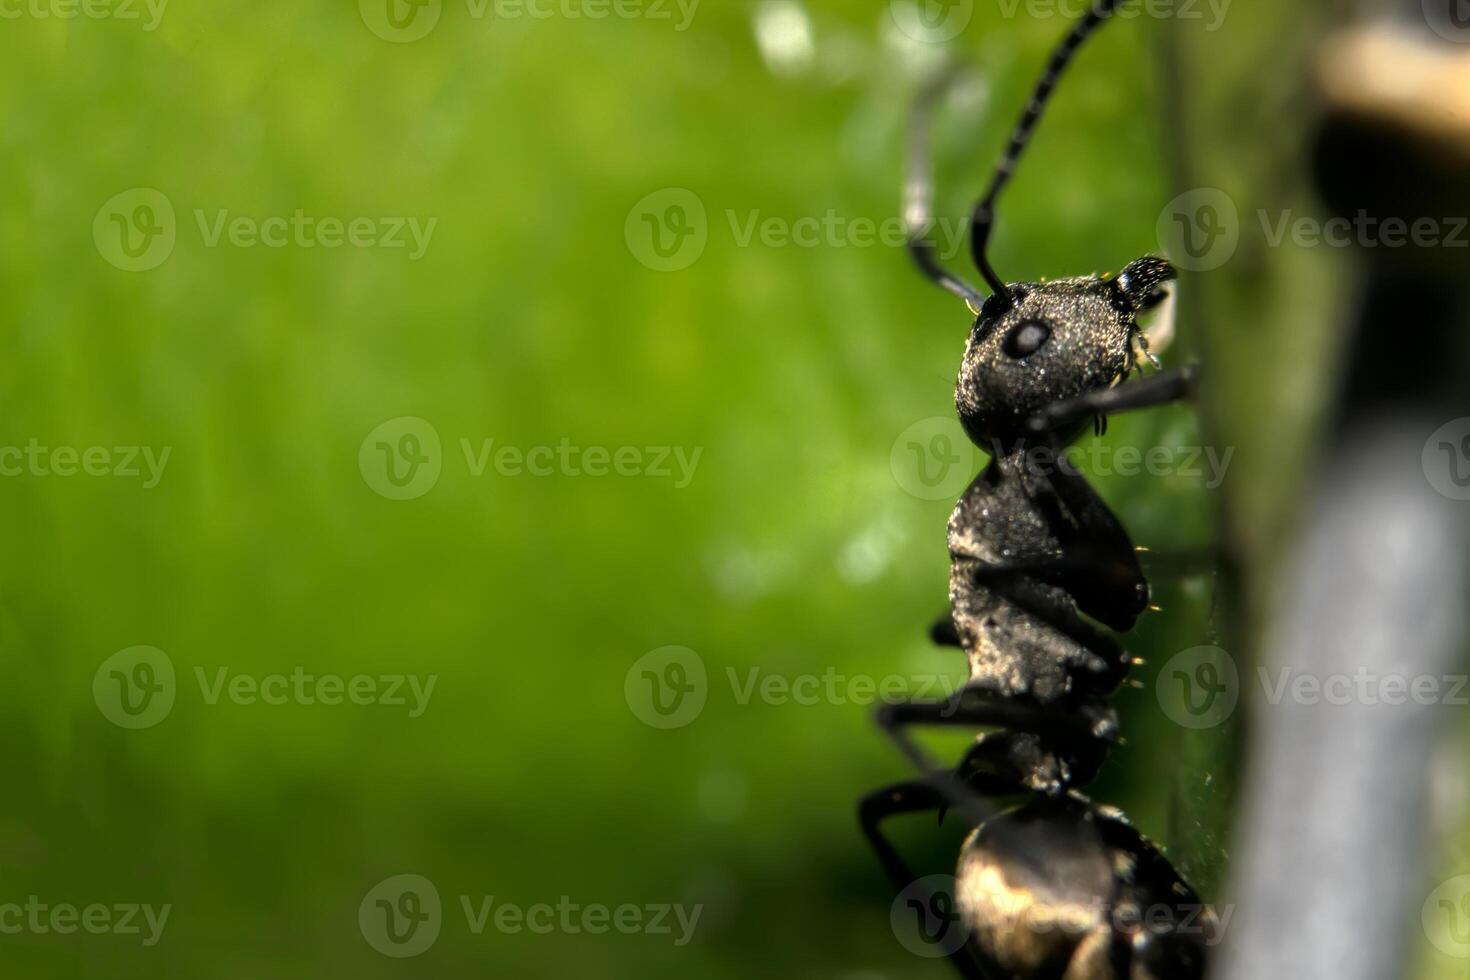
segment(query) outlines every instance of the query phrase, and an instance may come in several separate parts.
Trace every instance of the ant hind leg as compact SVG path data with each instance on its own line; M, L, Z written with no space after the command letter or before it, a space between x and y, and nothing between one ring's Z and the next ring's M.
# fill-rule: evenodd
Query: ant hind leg
M920 878L908 865L891 841L882 833L881 824L889 818L905 814L942 810L945 805L944 794L927 782L920 780L895 784L866 795L859 804L859 818L865 836L887 872L893 887L900 892L913 885ZM966 980L988 980L965 943L948 953L948 957L958 974Z

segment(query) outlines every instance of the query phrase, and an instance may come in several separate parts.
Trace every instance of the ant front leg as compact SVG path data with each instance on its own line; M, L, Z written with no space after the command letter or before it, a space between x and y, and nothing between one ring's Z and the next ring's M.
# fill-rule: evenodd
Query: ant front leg
M1192 397L1197 386L1199 372L1196 366L1182 368L1151 375L1134 382L1119 385L1053 403L1030 418L1028 426L1033 433L1045 433L1068 427L1092 416L1107 415L1182 401Z

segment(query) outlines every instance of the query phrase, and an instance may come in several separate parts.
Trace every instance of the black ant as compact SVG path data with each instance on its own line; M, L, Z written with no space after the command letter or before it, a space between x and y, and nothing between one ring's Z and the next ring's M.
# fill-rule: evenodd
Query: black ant
M1144 257L1130 263L1119 274L1006 284L985 255L998 199L1062 73L1085 40L1113 13L1121 0L1099 0L1057 46L970 221L973 258L991 292L988 298L940 265L926 236L933 221L927 143L928 116L949 78L939 78L920 95L910 137L905 213L911 252L926 277L967 302L975 316L959 375L955 401L965 431L994 457L961 497L948 524L951 612L932 631L936 643L963 648L969 662L969 682L947 702L896 702L879 710L879 724L926 776L866 796L860 807L861 825L897 888L911 888L917 878L879 827L892 815L954 808L972 827L955 872L953 906L968 938L947 953L962 976L990 980L1169 980L1201 977L1217 921L1165 857L1116 810L1094 804L1077 789L1093 780L1117 731L1117 718L1107 701L1134 662L1109 631L1126 633L1148 606L1150 592L1131 541L1116 517L1062 455L1066 446L1110 414L1182 400L1194 393L1194 369L1156 373L1121 385L1145 360L1154 361L1138 318L1164 304L1177 273L1164 258ZM986 727L954 771L934 765L910 731L918 725ZM1030 793L1029 801L1001 813L988 799Z

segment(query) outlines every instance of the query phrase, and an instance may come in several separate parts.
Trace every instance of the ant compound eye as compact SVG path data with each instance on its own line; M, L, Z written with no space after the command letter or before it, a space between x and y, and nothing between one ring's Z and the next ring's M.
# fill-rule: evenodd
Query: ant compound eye
M1025 358L1034 353L1046 343L1051 334L1051 328L1044 322L1037 320L1027 320L1013 327L1002 342L1002 350L1011 358Z

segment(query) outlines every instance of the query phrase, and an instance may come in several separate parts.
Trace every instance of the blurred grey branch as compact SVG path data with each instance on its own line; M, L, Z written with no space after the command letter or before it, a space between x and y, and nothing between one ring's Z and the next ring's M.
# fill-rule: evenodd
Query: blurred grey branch
M1420 460L1426 441L1441 424L1466 412L1466 326L1470 305L1463 257L1439 248L1358 248L1349 267L1326 270L1325 281L1298 274L1293 293L1317 296L1328 334L1317 361L1294 366L1328 375L1331 414L1304 426L1315 446L1295 519L1288 504L1275 508L1271 523L1291 545L1276 555L1249 532L1231 542L1243 578L1241 647L1248 692L1260 696L1257 667L1268 676L1442 677L1454 671L1465 640L1465 507L1431 488ZM1299 980L1383 980L1404 975L1425 887L1429 766L1445 705L1368 703L1259 703L1253 711L1229 897L1237 910L1215 978L1242 980L1289 976ZM1282 136L1279 173L1312 176L1316 194L1336 215L1413 218L1470 213L1464 188L1470 184L1470 126L1451 104L1465 99L1467 88L1443 80L1470 77L1470 46L1451 45L1428 30L1419 3L1405 5L1397 22L1384 10L1368 21L1339 21L1325 44L1300 33L1303 77L1320 81L1320 102L1299 118L1305 140ZM1236 309L1273 295L1267 272L1234 281ZM1241 343L1244 325L1213 323L1214 349ZM1249 486L1224 523L1235 531L1253 507ZM1328 302L1321 281L1336 294Z

